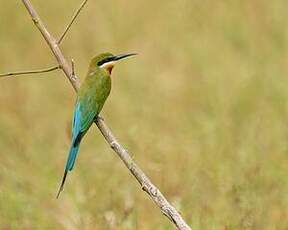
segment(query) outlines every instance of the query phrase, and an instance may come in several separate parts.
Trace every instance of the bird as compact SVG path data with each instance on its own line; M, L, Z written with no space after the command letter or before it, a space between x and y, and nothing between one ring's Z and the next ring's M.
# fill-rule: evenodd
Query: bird
M98 116L103 107L106 100L110 93L111 89L111 76L112 70L117 61L138 54L136 53L128 53L116 55L107 52L96 56L91 60L89 67L88 72L85 79L81 85L78 91L75 105L72 123L72 139L63 177L56 197L58 198L60 194L63 190L66 179L68 172L72 170L74 166L79 150L80 144L82 139Z

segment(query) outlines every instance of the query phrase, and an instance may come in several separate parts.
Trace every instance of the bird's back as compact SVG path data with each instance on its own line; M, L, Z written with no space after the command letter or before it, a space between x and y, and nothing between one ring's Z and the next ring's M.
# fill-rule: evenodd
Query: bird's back
M99 68L97 68L97 69L93 71L89 71L89 72L86 77L79 90L78 94L78 98L77 100L81 102L83 108L81 109L83 113L87 113L85 112L91 111L95 112L95 116L99 114L106 100L110 93L111 89L111 79L110 75L106 71Z

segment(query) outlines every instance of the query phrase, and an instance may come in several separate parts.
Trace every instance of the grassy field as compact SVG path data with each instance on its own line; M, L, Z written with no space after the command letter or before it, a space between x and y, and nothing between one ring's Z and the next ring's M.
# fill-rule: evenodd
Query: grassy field
M193 229L212 229L216 230L253 229L283 230L288 228L288 26L287 1L281 0L228 1L188 0L149 1L145 0L94 1L90 0L78 19L65 38L61 47L67 57L75 60L77 74L83 79L86 73L89 60L96 54L105 51L116 53L136 51L140 56L121 62L113 71L113 87L112 92L103 110L102 115L120 141L132 154L135 160L165 195L181 212ZM84 139L75 169L69 176L65 189L57 201L55 197L62 175L70 140L70 127L75 95L70 84L61 71L52 73L0 79L0 229L123 229L158 230L175 229L145 194L117 156L109 147L97 129L93 126ZM21 1L0 1L0 72L42 68L56 64L53 56L29 17ZM33 0L35 6L48 28L55 36L60 35L80 0L45 1Z

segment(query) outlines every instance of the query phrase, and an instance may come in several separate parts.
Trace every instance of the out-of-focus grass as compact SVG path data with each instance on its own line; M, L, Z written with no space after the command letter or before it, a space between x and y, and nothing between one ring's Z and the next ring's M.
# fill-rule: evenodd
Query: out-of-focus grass
M68 57L74 58L78 75L83 79L89 60L93 55L103 51L121 52L135 51L141 54L136 58L124 61L115 68L113 75L113 90L102 114L117 136L144 170L178 209L194 229L288 229L288 89L287 48L288 28L287 0L201 1L197 0L151 1L108 1L100 0L89 2L63 42L62 49ZM174 229L142 191L117 156L110 149L94 126L83 141L75 170L69 176L65 189L59 200L55 199L69 147L69 130L75 96L70 85L60 71L43 75L0 79L0 229ZM51 66L55 61L47 46L34 26L20 1L1 1L0 16L0 72ZM79 1L34 1L34 5L53 34L60 34Z

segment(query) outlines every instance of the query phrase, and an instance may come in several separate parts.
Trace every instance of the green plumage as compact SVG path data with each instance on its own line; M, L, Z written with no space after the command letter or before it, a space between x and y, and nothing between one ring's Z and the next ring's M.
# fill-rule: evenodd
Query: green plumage
M97 67L95 67L93 59L91 63L85 80L82 84L79 90L76 104L80 102L81 121L81 125L80 132L86 132L89 128L93 122L94 118L99 114L102 109L105 102L110 93L111 87L111 79L110 74L107 70Z
M74 112L74 116L72 124L72 142L70 148L69 154L67 160L63 178L57 196L58 197L63 188L66 179L67 173L73 169L79 150L81 141L83 137L86 133L95 120L102 109L106 100L110 93L111 89L111 79L110 75L115 62L121 59L136 54L124 54L115 56L110 53L105 53L100 55L93 58L90 64L87 75L78 92Z
M80 146L81 140L86 133L89 129L100 112L111 90L111 83L110 72L105 68L101 66L101 61L105 60L110 57L113 57L113 55L109 53L105 53L93 58L90 64L87 75L79 90L77 95L77 99L75 105L74 116L72 124L72 141L63 177L60 188L58 192L57 197L58 198L60 193L63 189L64 184L66 179L67 173L73 169L75 162Z

